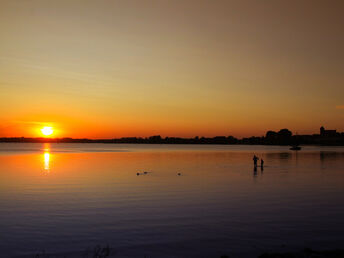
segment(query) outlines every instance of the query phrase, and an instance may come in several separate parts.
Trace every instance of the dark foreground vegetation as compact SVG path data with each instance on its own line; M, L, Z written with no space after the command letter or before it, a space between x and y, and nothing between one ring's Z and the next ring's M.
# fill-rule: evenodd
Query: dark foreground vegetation
M310 249L304 249L303 251L297 252L276 253L265 253L259 256L258 258L343 258L344 256L344 249L331 250L321 251L317 251Z
M293 135L291 131L287 129L282 129L277 132L271 131L266 132L265 136L258 137L254 136L247 138L238 139L232 136L218 136L210 138L204 137L185 138L173 137L166 137L164 138L159 135L144 138L138 137L128 137L109 139L84 139L62 138L37 138L15 137L10 138L8 137L0 138L0 142L45 143L45 142L58 143L122 143L145 144L225 144L237 144L260 145L323 145L344 146L344 132L340 133L335 130L326 130L321 126L319 134L305 135Z
M97 245L94 249L81 252L68 253L60 254L50 254L43 252L32 255L21 256L17 258L99 258L122 257L117 255L116 251L108 246L102 247ZM318 251L307 248L301 251L280 253L263 253L256 258L344 258L344 249L328 250L322 251ZM218 258L234 258L234 257L227 255L223 255ZM143 254L142 258L148 258L149 256Z

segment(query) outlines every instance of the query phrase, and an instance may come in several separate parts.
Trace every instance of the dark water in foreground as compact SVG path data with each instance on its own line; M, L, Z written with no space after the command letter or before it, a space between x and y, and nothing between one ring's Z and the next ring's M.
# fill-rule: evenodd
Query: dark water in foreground
M318 249L339 248L344 246L344 148L306 147L301 152L291 152L288 147L264 146L228 146L89 144L4 144L0 145L0 258L36 253L43 250L53 253L85 250L99 244L108 244L118 251L118 257L203 257L218 257L223 254L239 257L250 257L266 251L285 251L308 247ZM265 160L266 167L255 172L252 165L253 153ZM137 172L149 171L146 175L136 176Z

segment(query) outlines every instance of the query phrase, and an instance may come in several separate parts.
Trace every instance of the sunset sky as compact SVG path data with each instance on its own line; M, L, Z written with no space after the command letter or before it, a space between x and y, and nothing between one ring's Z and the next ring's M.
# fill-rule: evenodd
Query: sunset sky
M33 137L42 136L40 129L45 126L54 128L54 137L72 137L105 138L154 135L191 137L200 136L232 135L239 138L254 135L261 136L268 130L287 128L298 134L317 133L321 124L330 129L344 130L344 1L263 1L177 0L173 1L161 0L113 1L107 0L0 0L0 137L20 136Z

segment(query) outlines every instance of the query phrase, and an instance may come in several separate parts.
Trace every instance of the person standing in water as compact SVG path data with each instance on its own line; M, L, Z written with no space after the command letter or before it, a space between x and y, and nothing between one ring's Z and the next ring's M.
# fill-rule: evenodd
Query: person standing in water
M254 163L254 167L257 167L257 162L259 159L255 154L253 158Z
M264 165L264 161L265 160L261 159L261 167L262 169Z

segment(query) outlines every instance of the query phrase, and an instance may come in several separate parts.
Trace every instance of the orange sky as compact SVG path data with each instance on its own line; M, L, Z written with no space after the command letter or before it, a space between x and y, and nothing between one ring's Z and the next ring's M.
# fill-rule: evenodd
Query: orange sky
M343 1L253 1L155 0L120 1L60 0L1 0L0 8L0 136L42 136L39 129L45 126L53 126L55 130L54 137L69 137L108 138L128 136L148 136L152 135L192 137L199 136L232 135L239 137L264 134L266 130L277 130L287 127L295 133L316 133L321 125L344 132L344 32Z

